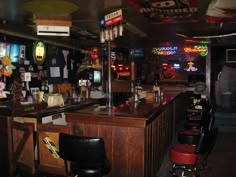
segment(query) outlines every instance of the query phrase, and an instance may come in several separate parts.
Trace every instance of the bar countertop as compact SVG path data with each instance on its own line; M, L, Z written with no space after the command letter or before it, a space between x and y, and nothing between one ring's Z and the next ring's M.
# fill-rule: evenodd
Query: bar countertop
M66 104L62 107L57 106L53 107L47 107L47 109L43 110L42 113L42 117L51 115L60 113L65 112L67 112L81 109L82 108L87 107L91 105L96 104L96 101L94 100L86 100L86 101L69 104Z
M96 104L77 110L66 112L66 118L68 122L77 122L96 123L114 125L122 125L126 126L131 124L136 127L144 127L148 124L154 119L180 94L173 92L167 92L169 93L164 93L163 98L158 100L157 102L149 102L144 99L139 100L139 102L126 102L117 106L113 106L112 108L107 108L106 106L102 106L98 104Z
M7 102L0 103L0 115L3 116L18 116L32 113L41 112L47 108L47 103L41 102L43 103L26 104L15 104L11 101L5 101Z

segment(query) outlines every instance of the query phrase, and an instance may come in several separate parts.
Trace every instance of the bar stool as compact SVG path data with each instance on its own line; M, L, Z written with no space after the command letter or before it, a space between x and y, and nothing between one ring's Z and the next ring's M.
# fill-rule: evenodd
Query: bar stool
M100 177L105 176L109 173L111 169L111 165L109 161L106 157L106 155L104 143L103 139L99 137L89 137L73 135L63 133L59 133L59 151L60 157L64 159L65 161L65 168L67 176L70 176L71 173L73 176L82 177ZM71 167L69 172L68 166L68 162L66 161L69 161Z
M178 142L182 144L197 144L197 143L199 140L202 132L206 132L211 130L214 126L214 121L215 117L210 111L209 114L204 118L202 120L198 126L193 126L192 128L188 127L188 129L183 131L179 133L178 134Z
M179 144L175 144L170 148L169 155L170 160L172 163L171 172L173 176L178 176L179 174L183 177L188 173L197 176L205 169L207 161L207 159L211 151L215 144L218 132L218 128L215 128L210 131L201 134L201 137L197 145Z
M203 128L205 128L206 125L208 129L209 124L213 125L213 123L211 119L214 115L213 108L209 108L211 109L206 109L202 110L200 115L193 116L189 115L186 115L186 121L184 125L184 129L187 130L199 130Z

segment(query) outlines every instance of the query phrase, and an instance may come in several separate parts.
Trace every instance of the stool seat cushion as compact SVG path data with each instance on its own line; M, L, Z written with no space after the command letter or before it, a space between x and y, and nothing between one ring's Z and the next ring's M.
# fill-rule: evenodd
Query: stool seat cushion
M90 164L83 163L77 164L79 163L73 162L71 164L71 170L73 174L78 176L95 177L101 177L107 174L108 174L111 169L111 166L109 161L107 160L105 160L104 163L88 163Z
M180 164L192 165L197 163L201 163L202 161L203 160L201 155L195 153L196 146L192 145L184 144L176 144L171 147L169 152L170 160L175 163Z
M197 130L201 129L202 125L197 123L188 123L184 125L184 129L187 130Z
M186 126L201 126L200 123L197 123L190 122L186 123Z
M201 134L200 130L185 130L185 132L184 130L182 134L185 135L200 135Z
M190 120L201 121L201 117L199 116L191 116L187 118L189 119L187 120Z

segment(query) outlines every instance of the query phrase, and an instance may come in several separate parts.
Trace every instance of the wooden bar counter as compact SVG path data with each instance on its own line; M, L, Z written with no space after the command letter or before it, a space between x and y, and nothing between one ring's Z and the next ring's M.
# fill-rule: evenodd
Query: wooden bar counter
M137 103L125 103L118 106L115 106L109 109L103 106L97 105L93 105L76 111L66 112L66 119L68 123L73 129L72 133L87 136L99 136L104 139L106 148L107 155L112 164L112 170L108 176L113 177L156 177L164 156L167 151L175 131L175 126L176 122L183 114L186 108L184 93L166 93L162 99L157 102L148 102L144 99Z
M13 121L13 117L32 113L36 113L37 116L41 117L41 112L47 108L47 103L41 103L22 105L17 104L16 106L13 102L9 101L0 104L0 163L0 177L13 177L15 172L16 168L21 168L30 172L30 173L34 173L35 171L34 147L33 136L34 128L30 125L18 123Z

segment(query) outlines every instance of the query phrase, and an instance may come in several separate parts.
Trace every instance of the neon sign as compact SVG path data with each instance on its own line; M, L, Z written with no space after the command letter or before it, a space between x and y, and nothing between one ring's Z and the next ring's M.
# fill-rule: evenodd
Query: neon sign
M36 41L34 44L33 54L34 62L39 65L43 64L44 61L46 56L46 47L44 43L45 42L40 41Z
M187 63L188 67L189 68L184 69L189 72L192 71L197 71L198 69L192 65L194 65L194 62L190 61Z
M152 49L152 53L155 55L160 55L164 56L173 55L177 53L177 51L178 47L176 46L171 47L173 46L164 46L166 47L162 47L154 48Z
M90 54L92 59L94 60L98 59L99 55L98 57L98 48L92 48L91 53L92 54Z
M184 47L184 52L187 53L200 53L201 56L207 56L208 52L208 48L207 45L196 45L192 47Z
M176 63L173 64L175 65L173 65L175 69L180 69L180 64Z

